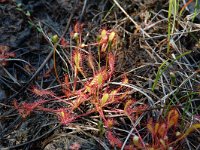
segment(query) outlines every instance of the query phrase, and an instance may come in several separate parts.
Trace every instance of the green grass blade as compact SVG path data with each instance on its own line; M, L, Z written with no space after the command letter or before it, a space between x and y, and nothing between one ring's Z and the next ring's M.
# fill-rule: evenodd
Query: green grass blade
M177 60L178 60L184 56L190 54L191 52L192 51L187 51L189 52L186 52L176 57L177 58L172 61L173 62L168 63L169 59L163 62L161 65L158 69L158 71L156 75L156 78L152 87L152 91L154 91L156 86L157 86L159 80L161 76L166 70L169 66L170 66Z
M167 54L170 50L170 42L171 28L171 22L170 21L172 13L173 1L174 0L170 0L169 3L168 16L168 33L167 37L168 41L167 50Z

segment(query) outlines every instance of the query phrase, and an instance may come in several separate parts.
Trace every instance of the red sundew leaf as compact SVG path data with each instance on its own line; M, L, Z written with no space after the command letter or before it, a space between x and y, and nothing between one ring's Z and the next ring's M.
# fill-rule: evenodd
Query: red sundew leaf
M76 99L71 103L73 103L72 107L72 111L73 110L77 108L83 103L88 100L88 95L83 94L83 93L78 91L77 93L76 91L76 95L78 95L77 99Z
M74 27L74 32L77 33L81 33L83 28L83 24L81 24L78 22L77 22Z
M77 44L81 44L82 43L81 40L81 34L83 29L81 28L83 28L83 24L81 24L78 22L77 22L74 27L74 30L71 34L72 37L74 37L72 38L76 40Z
M95 75L94 76L91 82L90 82L88 86L91 87L100 87L104 84L107 79L108 81L108 74L106 70L107 69L102 69L100 72Z
M75 33L79 33L79 30L80 24L77 22L74 27L74 31Z
M69 89L70 85L69 82L69 78L68 74L65 74L64 77L64 82L67 88Z
M108 44L107 43L103 43L101 47L101 52L105 52L108 46Z
M104 45L108 45L108 31L104 29L101 31L100 40L99 44L101 45L104 44Z
M133 101L132 100L128 100L125 105L124 109L125 113L128 113L129 114L131 110L130 105L134 104L133 103Z
M70 97L73 96L73 91L72 91L68 89L63 89L63 92L68 99Z
M63 37L60 42L60 44L63 48L67 48L67 47L69 44Z
M107 39L108 38L107 35L107 30L103 29L101 32L101 39Z
M70 90L70 87L69 78L68 74L65 74L64 77L64 83L63 90L62 90L65 95L67 98L75 94L74 93L74 92Z
M118 89L112 90L109 94L109 99L107 103L108 103L122 102L123 101L125 96L126 96L128 92L125 92L121 95L117 95L117 94L120 89L119 87Z
M16 54L13 52L9 52L10 48L10 47L4 45L0 45L0 56L4 57L2 56L6 57L4 58L16 57Z
M155 135L154 128L154 124L152 118L150 118L147 124L147 128L149 131L153 136Z
M128 95L129 91L125 91L125 92L121 94L123 95L118 96L118 98L117 99L122 101L127 95Z
M127 96L129 92L128 90L124 92L123 90L123 94L122 94L116 98L117 93L120 91L123 86L121 86L116 89L110 92L111 98L112 96L111 101L113 102L117 100L120 101L124 100L122 99ZM123 83L125 84L128 83L128 78L125 76L124 75L122 82Z
M94 63L94 59L91 53L92 52L89 52L88 59L89 66L92 70L94 74L95 68L94 65L95 67Z
M33 93L39 96L49 96L47 95L51 96L54 96L54 93L51 91L40 89L39 89L35 87L33 87L32 90Z
M158 133L162 139L163 138L164 138L167 132L167 125L165 123L161 123L163 124L160 124L158 129Z
M133 112L132 104L135 103L133 100L128 100L125 105L124 110L124 112L132 123L135 121L136 116Z
M123 92L120 96L119 95L117 99L119 100L123 100L129 93L130 91L127 89L124 91ZM122 80L122 83L125 84L129 83L128 82L128 79L125 74ZM122 85L115 90L118 92L123 88L123 85Z
M113 89L110 93L110 95L111 99L110 97L112 103L113 101L114 103L116 95L118 92L118 90L116 88L114 91Z
M75 75L77 75L78 71L84 76L84 73L81 66L82 66L82 56L80 52L80 50L79 52L76 48L76 50L74 50L73 54L72 58L73 56L73 60L75 67Z
M85 92L94 93L97 89L98 88L102 87L106 80L108 80L108 74L106 70L104 69L102 70L98 73L96 75L95 74L93 78L89 83L88 81L85 85Z
M133 104L137 101L133 100L128 100L125 105L124 110L125 113L132 122L133 120L132 121L133 118L133 114L132 116L134 109L132 108L132 104Z
M72 105L72 110L74 110L80 106L85 100L80 97L78 98L72 102L73 106Z
M113 147L116 146L119 148L121 148L123 144L123 142L119 139L115 137L111 131L107 131L107 138L109 142Z
M16 57L16 54L13 52L9 52L10 48L9 47L4 45L0 45L0 57L1 61L0 59L0 65L5 66L8 64L8 60L6 60L4 59L9 59L11 57Z
M15 99L13 102L13 104L15 108L16 109L17 109L19 113L22 117L22 118L26 118L29 114L30 115L31 112L39 106L49 101L45 100L40 100L36 102L30 103L23 102L21 105L18 105Z
M15 98L13 101L13 104L14 108L18 110L19 108L19 106Z
M121 93L121 95L117 97L117 100L123 100L125 96L126 97L130 91L128 91L128 88L125 92L124 90L122 95ZM116 89L111 92L111 95L115 95L121 90L123 86L122 85L120 86ZM126 84L127 82L128 84L128 79L125 75L122 80L122 83ZM116 99L115 97L115 100L113 96L112 101L115 101Z
M159 126L160 128L160 123L158 122L157 121L154 125L154 133L157 134L158 132Z
M82 58L81 54L78 50L74 50L73 56L73 60L76 67L80 69L81 68L80 65L82 62Z
M104 93L101 99L101 106L102 106L107 102L109 98L109 94L108 93Z
M42 107L43 106L37 106L37 110L43 111L46 112L53 112L54 114L55 110L54 109Z
M115 68L114 69L115 61L115 56L111 53L109 53L108 58L109 56L109 61L110 75L114 74L113 73Z
M2 55L0 53L0 59L6 59L10 58L8 56ZM5 61L7 60L4 60ZM2 61L2 60L1 60L1 61Z
M169 111L167 117L167 121L168 129L172 127L172 126L176 126L178 122L179 116L179 114L177 110L175 109L173 109Z
M9 58L12 57L12 58L16 57L16 54L14 52L10 52L6 54Z
M95 93L96 89L97 88L91 88L93 87L89 86L89 83L86 83L85 86L85 93L88 92L92 94L93 93Z
M127 101L124 108L124 112L133 124L134 122L139 116L141 114L147 109L147 106L144 104L142 104L134 106L134 105L136 101L137 100L132 99L132 100Z
M66 125L74 121L75 119L74 115L70 112L68 112L67 113L66 108L61 108L55 111L57 113L57 117L58 117L61 123L62 124Z
M165 135L166 136L168 128L167 127L166 123L162 123L158 122L153 123L152 118L150 119L149 120L147 124L147 128L152 135L154 141L155 139L155 137L160 137L158 138L164 139Z
M113 31L109 34L108 41L111 42L114 40L114 39L116 35L117 34Z
M94 100L95 102L93 102L96 108L96 110L99 114L101 118L102 118L104 122L106 121L104 113L101 106L97 103L96 102L98 100Z

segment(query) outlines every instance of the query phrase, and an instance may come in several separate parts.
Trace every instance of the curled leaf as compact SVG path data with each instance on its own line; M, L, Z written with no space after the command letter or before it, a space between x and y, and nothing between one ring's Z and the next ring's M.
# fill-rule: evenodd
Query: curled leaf
M74 49L73 58L73 59L75 67L74 70L75 68L75 75L79 74L77 73L80 72L85 78L85 76L81 67L82 63L82 56L80 52L79 50L78 52L77 48L75 51Z
M152 118L151 117L147 124L147 128L152 135L155 135L154 128L154 126Z
M116 34L113 30L109 35L109 40L108 38L109 42L112 42L115 37Z
M179 114L177 110L175 109L173 109L169 111L167 117L168 128L171 128L172 126L176 126L178 122L179 116Z
M104 52L106 51L108 44L108 37L107 32L104 28L101 32L100 40L99 43L101 46L101 51Z
M107 102L109 98L109 94L108 93L104 93L102 99L101 100L101 104L102 106Z
M107 32L104 28L101 32L101 39L107 39Z

